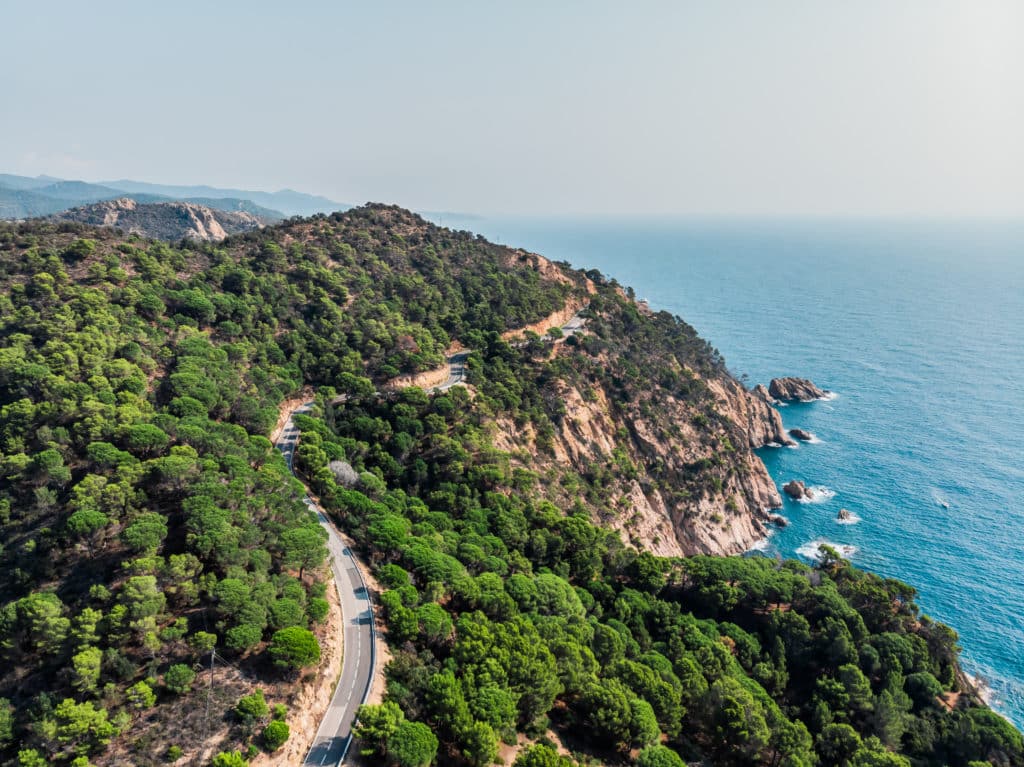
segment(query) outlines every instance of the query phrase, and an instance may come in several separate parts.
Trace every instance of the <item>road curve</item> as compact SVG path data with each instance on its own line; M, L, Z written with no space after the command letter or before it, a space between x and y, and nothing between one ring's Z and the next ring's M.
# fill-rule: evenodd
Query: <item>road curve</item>
M449 356L447 360L449 367L449 376L445 382L437 386L427 389L427 392L446 391L454 386L465 383L466 371L466 362L473 350L466 350ZM578 311L560 328L564 337L585 333L586 320ZM550 344L556 340L545 336ZM515 346L524 344L512 344Z
M324 512L307 494L303 500L316 515L327 532L331 565L340 600L343 624L343 658L341 674L329 707L322 720L303 765L334 766L344 762L351 744L351 730L359 705L365 701L373 677L376 654L372 604L357 561L352 552L344 543ZM306 403L290 412L277 445L294 475L293 460L299 432L292 419L293 414L308 412L312 403Z
M448 379L443 383L427 391L446 391L454 386L464 383L466 371L466 362L473 350L467 350L453 355L448 358L449 372Z

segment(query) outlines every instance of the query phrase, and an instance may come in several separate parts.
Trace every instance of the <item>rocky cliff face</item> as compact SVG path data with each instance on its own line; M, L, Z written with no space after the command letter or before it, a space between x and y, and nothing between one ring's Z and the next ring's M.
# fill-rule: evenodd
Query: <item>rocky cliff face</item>
M709 386L719 399L732 421L745 426L750 448L759 448L767 446L782 446L794 444L787 434L778 411L756 393L747 392L742 385L732 379L717 379L709 382Z
M552 501L565 508L582 501L589 505L595 521L620 531L624 540L658 555L675 556L699 553L736 554L749 549L766 535L769 511L782 505L777 488L753 448L788 442L778 413L728 376L704 381L713 398L713 418L706 418L693 402L669 395L659 399L657 416L626 406L606 389L561 383L556 393L566 408L546 451L532 425L519 426L507 419L497 421L493 444L513 455L513 464L544 474ZM602 485L604 504L596 497L579 498L572 476ZM572 356L573 348L562 345L554 354Z
M121 198L79 207L56 214L50 218L57 221L69 221L99 226L115 227L143 236L172 241L183 239L210 241L220 241L232 234L236 234L264 227L264 221L251 213L215 210L198 204L179 202L141 204L130 198Z

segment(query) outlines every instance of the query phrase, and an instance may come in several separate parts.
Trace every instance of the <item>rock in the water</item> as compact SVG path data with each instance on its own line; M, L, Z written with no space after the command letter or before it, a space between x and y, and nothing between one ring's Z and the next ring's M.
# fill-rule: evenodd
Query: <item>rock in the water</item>
M783 528L787 527L789 523L787 519L781 515L777 514L770 514L768 517L768 521L778 527Z
M811 497L810 491L806 487L802 481L797 480L793 480L783 486L784 492L793 499L798 500Z
M778 400L772 397L767 387L762 384L758 384L753 388L752 392L755 396L768 404L774 406L779 404Z
M800 428L792 428L787 432L792 436L801 441L811 441L815 438L813 434Z
M768 389L770 396L778 400L808 402L824 398L829 394L828 390L819 389L814 383L806 379L791 377L771 379Z
M842 507L837 514L837 519L843 521L850 520L852 515L850 511Z

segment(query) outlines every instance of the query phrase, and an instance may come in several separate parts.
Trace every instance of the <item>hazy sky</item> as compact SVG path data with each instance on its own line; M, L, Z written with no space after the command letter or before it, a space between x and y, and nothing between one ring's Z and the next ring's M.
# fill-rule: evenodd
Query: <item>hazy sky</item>
M387 201L421 209L493 213L589 214L1024 215L1024 3L1019 0L891 0L554 2L348 2L62 2L3 0L0 5L0 171L100 180L117 178L272 189L291 187L348 202Z

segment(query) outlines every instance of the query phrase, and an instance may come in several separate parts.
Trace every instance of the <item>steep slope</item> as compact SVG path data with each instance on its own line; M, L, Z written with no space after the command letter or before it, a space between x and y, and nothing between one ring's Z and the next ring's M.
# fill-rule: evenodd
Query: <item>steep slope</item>
M130 198L120 198L74 208L51 216L52 220L119 228L127 232L151 238L174 241L182 239L218 242L230 235L261 228L267 223L253 214L242 212L228 212L186 202L168 202L141 204Z
M630 540L660 553L740 553L765 536L766 509L782 505L778 493L753 448L786 440L777 413L749 394L728 374L721 359L687 324L666 314L651 315L598 273L584 273L554 264L539 255L492 246L477 240L505 265L566 295L536 326L521 311L495 303L496 295L480 293L465 306L472 318L501 317L500 323L488 322L489 328L549 327L567 319L580 306L588 305L588 335L554 347L555 357L548 359L549 346L514 343L522 334L505 332L496 337L460 322L444 323L445 299L432 306L422 294L406 309L445 326L446 336L477 352L469 360L481 373L469 379L487 396L494 414L494 446L513 454L513 462L531 470L591 477L610 472L602 499L586 504L592 518L625 530ZM287 231L303 245L329 251L341 234L359 258L385 258L388 265L399 270L407 263L423 270L460 269L459 261L437 262L435 246L452 235L407 212L378 206L335 218L341 227L296 224ZM550 484L552 501L566 503L561 480ZM627 464L635 469L621 472L614 467ZM610 502L626 495L631 501Z

